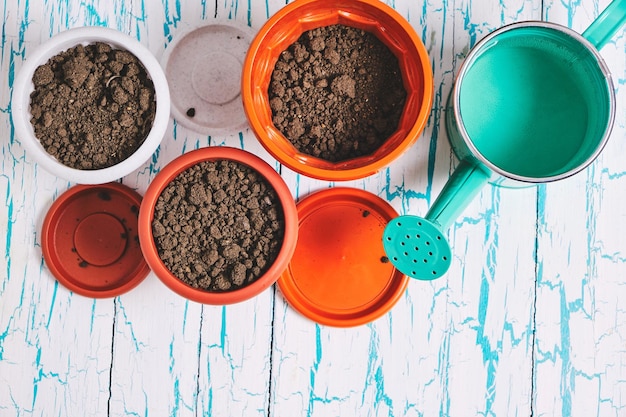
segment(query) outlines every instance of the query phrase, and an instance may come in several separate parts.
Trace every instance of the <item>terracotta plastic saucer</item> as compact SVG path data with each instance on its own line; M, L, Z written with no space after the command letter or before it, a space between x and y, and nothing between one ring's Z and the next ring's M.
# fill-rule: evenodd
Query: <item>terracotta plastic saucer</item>
M278 280L279 287L290 306L317 323L341 327L357 326L373 321L386 313L395 305L406 289L409 278L397 270L385 255L382 241L383 231L390 220L398 216L396 212L387 202L364 190L339 187L316 192L306 197L297 204L299 220L299 236L295 252L287 269Z
M149 274L149 269L144 259L140 248L138 236L138 218L141 196L134 191L118 183L110 183L95 186L77 185L62 195L53 203L44 220L42 232L42 249L45 262L52 273L61 284L74 292L85 296L97 298L113 297L129 291L140 283Z

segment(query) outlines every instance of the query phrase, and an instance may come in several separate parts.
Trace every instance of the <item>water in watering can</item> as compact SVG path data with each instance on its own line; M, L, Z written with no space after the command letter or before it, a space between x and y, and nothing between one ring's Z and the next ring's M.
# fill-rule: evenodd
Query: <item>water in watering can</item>
M562 174L581 164L589 154L589 148L597 146L596 138L601 135L606 126L607 108L610 102L605 89L591 88L604 80L588 81L593 77L598 78L597 61L591 51L576 40L559 31L529 26L518 29L514 34L504 33L483 46L483 51L467 68L460 93L460 115L462 123L478 152L500 169L523 177L544 178Z

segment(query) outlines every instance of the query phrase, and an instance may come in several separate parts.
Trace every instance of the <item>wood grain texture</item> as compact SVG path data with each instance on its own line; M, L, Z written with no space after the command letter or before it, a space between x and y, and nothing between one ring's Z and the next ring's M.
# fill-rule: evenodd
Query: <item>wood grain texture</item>
M31 50L57 32L81 25L109 26L136 37L159 58L173 38L192 28L219 19L231 19L258 29L285 1L221 0L216 2L171 0L54 1L32 0L0 3L3 18L0 64L0 119L2 159L0 177L0 228L7 238L0 238L0 416L344 416L624 416L626 385L625 318L619 300L625 296L626 182L624 159L626 152L626 31L622 30L601 52L613 74L617 103L616 123L606 149L590 167L573 178L544 186L513 190L487 185L447 232L455 255L448 275L433 282L411 281L407 292L390 313L368 325L345 329L319 325L294 312L276 287L245 303L224 307L199 305L175 295L152 274L131 292L112 299L94 300L71 293L55 281L41 258L42 219L54 200L74 184L53 177L29 160L12 128L10 98L13 79ZM261 156L280 172L297 200L318 189L341 185L365 189L388 201L399 213L424 215L458 162L447 141L444 123L446 102L460 64L473 45L486 34L506 23L531 19L551 20L582 32L609 1L566 2L530 0L483 2L476 0L386 0L413 25L428 50L435 81L435 98L428 124L417 143L389 167L366 179L337 183L308 179L281 166L263 149L249 129L222 136L198 135L172 120L160 148L145 165L121 181L142 194L160 169L180 154L199 147L228 145L242 148Z
M600 51L610 69L616 91L617 110L612 135L602 154L586 171L566 181L541 188L538 201L538 246L537 308L535 357L536 415L609 416L620 416L624 414L624 380L626 356L622 334L624 315L619 301L623 296L626 267L624 253L626 247L624 193L624 159L626 128L625 110L626 97L626 36L623 30ZM546 7L546 15L549 20L569 26L578 32L583 32L608 2L602 1L598 3L573 3L568 7L556 1Z

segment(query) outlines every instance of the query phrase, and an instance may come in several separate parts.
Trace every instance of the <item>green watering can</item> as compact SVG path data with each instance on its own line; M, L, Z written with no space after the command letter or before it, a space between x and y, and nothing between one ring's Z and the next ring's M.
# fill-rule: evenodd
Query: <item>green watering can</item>
M388 257L397 269L411 277L424 280L436 279L446 273L451 263L451 250L444 233L487 182L501 186L519 187L555 181L571 176L584 169L599 155L609 138L615 115L615 96L610 74L604 61L598 52L626 22L626 0L614 0L582 35L560 25L538 21L519 22L505 26L489 34L472 49L461 67L448 103L446 122L450 143L460 163L424 218L410 215L399 216L388 223L384 231L383 244Z

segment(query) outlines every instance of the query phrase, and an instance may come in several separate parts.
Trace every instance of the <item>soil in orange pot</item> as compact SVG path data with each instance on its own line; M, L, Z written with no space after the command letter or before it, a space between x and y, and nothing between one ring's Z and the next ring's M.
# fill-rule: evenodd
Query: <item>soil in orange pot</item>
M373 33L339 24L314 29L303 33L298 40L282 52L274 68L268 92L274 125L294 146L299 152L333 162L337 162L374 153L397 128L407 98L397 58Z

